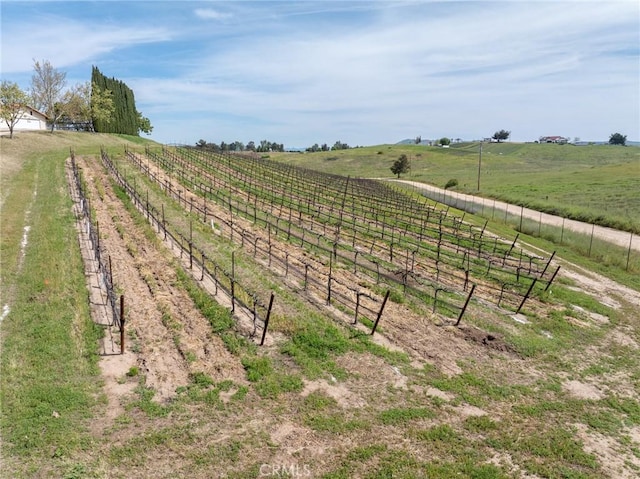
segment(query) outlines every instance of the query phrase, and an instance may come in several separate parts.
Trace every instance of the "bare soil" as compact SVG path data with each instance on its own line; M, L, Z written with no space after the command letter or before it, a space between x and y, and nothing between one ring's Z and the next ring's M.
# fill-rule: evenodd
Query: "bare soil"
M141 232L112 190L109 179L103 168L95 163L95 159L77 158L78 164L82 171L91 196L96 221L100 224L101 246L104 254L110 256L115 284L125 295L125 329L128 355L123 358L119 353L119 332L109 327L103 347L103 369L106 381L106 391L112 404L113 396L129 390L119 382L137 381L137 377L127 378L124 374L134 365L146 379L146 386L153 388L159 401L165 401L175 395L176 387L189 384L189 373L204 372L217 381L231 379L237 383L244 383L244 370L236 358L232 357L218 336L212 334L210 324L197 309L185 291L177 286L173 255L159 242L152 242ZM103 189L102 193L97 191L98 183Z

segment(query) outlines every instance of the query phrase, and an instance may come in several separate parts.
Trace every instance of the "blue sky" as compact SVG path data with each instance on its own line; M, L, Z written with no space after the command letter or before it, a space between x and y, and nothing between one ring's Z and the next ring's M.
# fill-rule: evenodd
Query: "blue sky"
M291 148L343 141L353 146L384 144L415 137L476 139L490 136L499 129L511 130L513 141L532 141L545 134L605 142L611 133L620 132L632 140L640 140L640 3L636 1L504 1L492 2L470 1L279 1L13 1L1 0L1 77L28 89L35 60L46 60L65 73L69 84L88 81L94 64L106 75L123 81L135 91L137 107L155 126L151 137L164 143L205 141L275 141Z

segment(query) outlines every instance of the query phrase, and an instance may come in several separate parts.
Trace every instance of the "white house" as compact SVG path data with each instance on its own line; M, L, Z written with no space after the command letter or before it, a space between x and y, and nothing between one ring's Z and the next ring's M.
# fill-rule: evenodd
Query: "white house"
M48 117L43 113L29 106L25 106L22 110L21 115L14 127L14 132L21 131L46 130ZM0 132L8 132L9 130L7 123L3 120L0 120Z

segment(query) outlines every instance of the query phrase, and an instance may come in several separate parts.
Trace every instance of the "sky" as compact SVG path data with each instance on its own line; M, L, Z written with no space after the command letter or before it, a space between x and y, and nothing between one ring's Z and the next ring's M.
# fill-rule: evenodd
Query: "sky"
M125 82L135 93L137 109L152 122L154 141L172 143L273 141L292 148L339 141L354 146L388 144L409 138L436 139L444 136L469 140L489 137L502 128L511 132L511 141L535 141L541 136L559 135L584 141L605 141L616 131L635 141L640 140L640 4L637 0L577 1L331 1L76 1L0 0L0 77L29 90L34 61L46 60L66 75L68 86L90 80L93 64L105 75Z

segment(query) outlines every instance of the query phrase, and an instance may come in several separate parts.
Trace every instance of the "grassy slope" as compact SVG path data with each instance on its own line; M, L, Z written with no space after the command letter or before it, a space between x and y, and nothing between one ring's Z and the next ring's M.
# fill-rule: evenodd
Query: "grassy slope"
M481 194L578 219L607 223L618 228L640 230L640 199L637 193L640 189L640 148L596 145L579 147L568 145L503 143L499 144L485 144L483 148L481 182ZM360 177L392 177L389 167L403 153L410 157L412 169L405 177L443 187L449 179L458 179L460 191L477 193L479 144L464 143L447 149L412 145L385 145L338 151L298 154L294 153L269 155L274 159L322 171Z
M64 467L65 457L88 446L87 419L91 417L97 404L99 385L96 350L97 330L90 320L84 274L66 182L64 163L71 145L77 152L90 151L95 154L101 145L121 148L126 141L112 136L71 133L43 133L18 133L13 140L2 137L2 168L1 257L0 261L2 306L9 305L10 311L1 324L2 354L0 358L0 423L3 442L2 459L10 464L16 458L14 473L31 477L60 477L58 467ZM21 244L25 226L30 226L22 260Z

